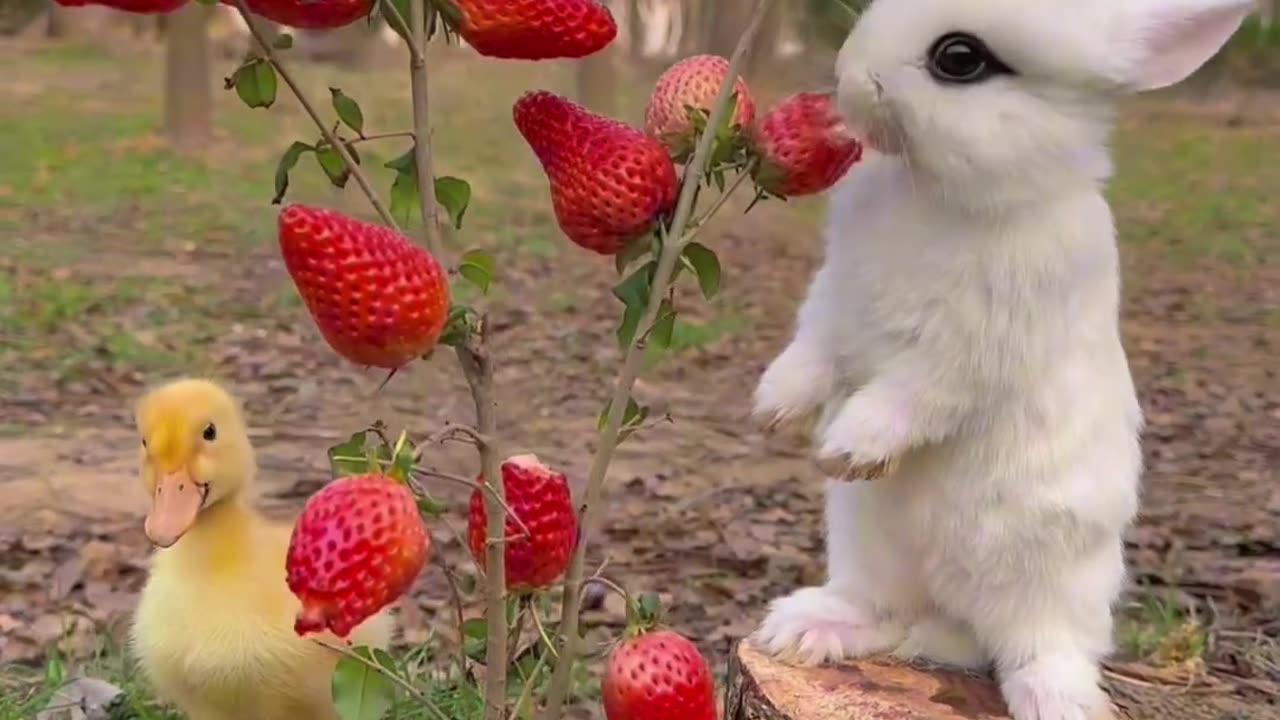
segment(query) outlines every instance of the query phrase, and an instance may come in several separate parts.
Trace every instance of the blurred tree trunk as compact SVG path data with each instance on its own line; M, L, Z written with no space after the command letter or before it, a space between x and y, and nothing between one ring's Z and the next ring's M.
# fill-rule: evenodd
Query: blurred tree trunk
M175 149L192 150L209 141L212 135L212 95L207 30L210 7L192 2L169 14L167 25L165 92L165 130L170 143Z
M729 58L749 23L757 3L750 0L703 0L711 3L711 9L705 14L710 26L708 52ZM776 44L776 27L780 19L781 3L775 3L744 60L742 76L753 79L772 57L772 49L768 44L770 36ZM774 31L770 32L770 25L774 26Z
M48 14L46 35L51 38L66 38L74 35L78 25L75 11L71 8L51 2Z
M295 43L301 54L317 59L332 61L352 70L367 70L374 64L379 41L379 26L364 22L355 22L343 27L331 30L308 31L304 33L300 31L294 33Z
M579 103L595 112L611 116L615 114L617 105L616 98L617 70L614 48L610 46L578 61L576 76L577 98Z
M641 0L624 0L625 4L628 33L629 54L633 60L642 60L643 54L644 26L639 6Z
M701 53L705 51L709 42L709 38L707 16L710 9L709 4L714 0L684 0L682 6L684 31L681 38L680 55L685 56Z

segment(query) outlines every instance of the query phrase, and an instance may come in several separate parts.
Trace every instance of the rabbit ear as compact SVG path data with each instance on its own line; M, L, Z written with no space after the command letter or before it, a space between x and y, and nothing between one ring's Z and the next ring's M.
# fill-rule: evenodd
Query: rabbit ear
M1163 88L1182 81L1211 59L1228 41L1255 6L1254 0L1129 0L1134 3L1123 25L1128 62L1123 78L1131 91L1138 92Z

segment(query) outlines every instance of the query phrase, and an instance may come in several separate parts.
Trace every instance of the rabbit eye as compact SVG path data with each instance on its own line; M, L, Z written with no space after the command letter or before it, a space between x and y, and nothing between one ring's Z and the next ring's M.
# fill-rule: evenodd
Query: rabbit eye
M968 84L980 82L998 74L1013 74L1012 70L991 52L981 40L971 35L963 33L949 33L935 41L928 54L927 68L932 76L938 81L948 83Z

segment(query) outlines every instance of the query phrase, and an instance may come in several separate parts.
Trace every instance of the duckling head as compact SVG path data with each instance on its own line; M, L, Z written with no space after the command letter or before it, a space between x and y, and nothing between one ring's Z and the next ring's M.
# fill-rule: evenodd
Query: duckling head
M255 472L254 454L239 406L229 393L213 381L187 378L173 381L149 391L139 400L135 409L135 421L141 437L140 457L141 479L152 501L144 526L145 534L158 547L171 547L194 525L203 511L219 503L237 499L246 489Z

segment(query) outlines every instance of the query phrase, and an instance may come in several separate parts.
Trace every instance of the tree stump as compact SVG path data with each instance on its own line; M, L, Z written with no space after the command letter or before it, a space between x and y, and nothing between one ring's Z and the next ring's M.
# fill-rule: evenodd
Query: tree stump
M801 668L786 665L762 654L746 641L738 643L730 659L725 720L1008 720L1007 709L994 683L961 671L947 670L923 670L885 660L862 660L833 667Z

